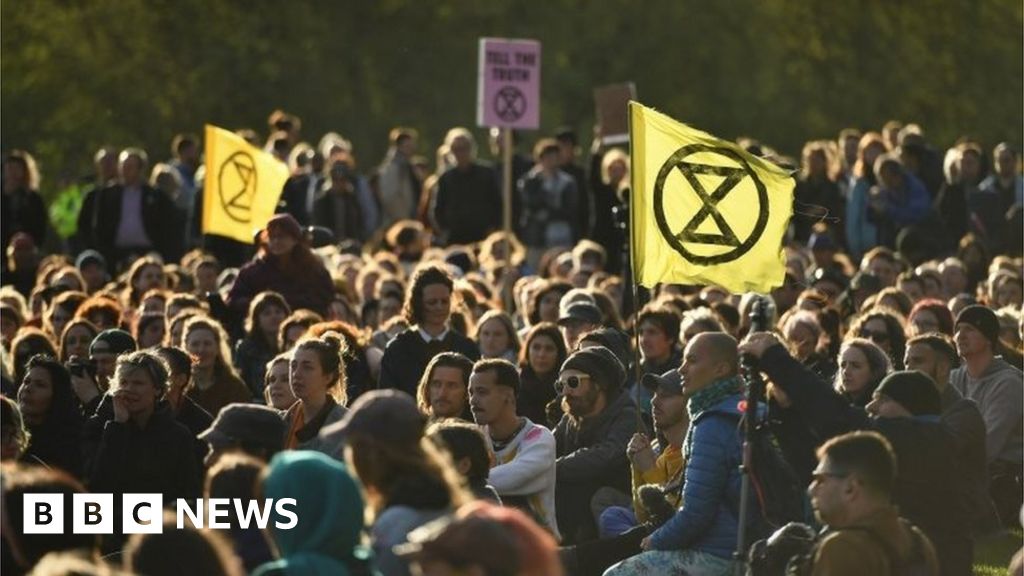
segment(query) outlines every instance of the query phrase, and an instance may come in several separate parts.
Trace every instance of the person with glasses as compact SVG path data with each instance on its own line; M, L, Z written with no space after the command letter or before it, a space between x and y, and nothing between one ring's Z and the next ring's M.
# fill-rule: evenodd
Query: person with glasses
M902 370L906 339L905 332L905 320L896 312L890 309L882 308L875 308L860 316L850 327L848 334L855 337L870 340L885 352L895 370Z
M865 408L852 404L796 360L772 333L762 332L750 335L740 347L740 352L758 359L759 368L774 385L785 393L800 421L819 443L855 430L870 430L883 435L900 461L891 493L893 502L904 516L919 527L935 545L944 574L970 574L973 556L972 524L969 492L970 480L978 464L960 457L954 430L941 420L942 402L936 383L927 375L917 371L898 371L888 374L871 393L871 399ZM787 442L787 437L780 437L780 442Z
M597 491L606 487L620 492L624 501L629 503L630 471L626 448L632 436L640 427L635 404L627 390L623 387L626 377L624 368L614 353L600 345L580 350L571 355L562 366L554 387L566 412L554 430L556 442L556 503L557 522L565 545L597 537L596 517L604 510L593 510L591 504Z
M900 574L899 566L925 567L921 574L939 575L939 566L934 546L921 531L899 515L899 511L891 502L896 476L896 457L889 442L879 434L871 432L855 432L832 439L818 450L819 463L808 491L816 516L821 523L827 526L827 532L816 544L803 573L814 574L874 574L879 576Z

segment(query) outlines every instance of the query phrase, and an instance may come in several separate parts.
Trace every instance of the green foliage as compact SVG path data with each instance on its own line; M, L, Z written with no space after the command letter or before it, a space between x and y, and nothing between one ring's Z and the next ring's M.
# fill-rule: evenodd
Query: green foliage
M688 123L726 137L749 135L793 155L805 140L832 137L845 126L877 129L891 118L921 123L937 146L946 146L965 133L989 146L1003 139L1020 144L1024 23L1020 1L796 2L789 0L693 0L497 2L368 0L296 0L289 2L213 0L36 0L0 3L0 103L4 147L24 147L39 157L50 196L63 182L87 175L92 152L101 144L145 146L155 161L168 157L170 137L180 131L199 133L207 122L230 128L251 127L266 136L266 116L277 107L301 116L307 139L334 129L354 141L364 169L382 158L389 127L403 123L419 129L429 147L454 125L475 124L477 38L484 36L529 37L543 42L543 130L569 123L587 139L593 123L592 87L633 79L643 102Z

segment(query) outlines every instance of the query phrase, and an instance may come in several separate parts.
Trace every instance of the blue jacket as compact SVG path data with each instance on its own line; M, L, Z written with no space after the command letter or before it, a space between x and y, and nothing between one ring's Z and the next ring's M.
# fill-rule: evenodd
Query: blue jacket
M692 424L694 434L691 452L685 464L685 480L682 490L683 505L670 520L651 535L651 550L695 550L728 559L732 557L737 545L739 495L741 482L740 464L742 460L742 433L738 404L744 398L738 394L727 398L698 416Z
M868 217L868 199L871 183L865 178L858 178L847 199L846 216L845 224L847 245L850 252L856 261L867 251L877 245L878 241L877 227Z

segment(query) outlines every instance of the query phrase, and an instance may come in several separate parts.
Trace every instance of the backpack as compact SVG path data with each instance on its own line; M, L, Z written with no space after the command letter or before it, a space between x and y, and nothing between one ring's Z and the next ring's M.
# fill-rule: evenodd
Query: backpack
M850 531L859 531L867 534L875 544L883 550L888 559L890 568L889 572L890 576L931 576L933 573L925 553L924 536L920 531L904 518L900 518L900 522L904 529L910 532L912 539L912 546L910 558L901 560L888 542L873 531L860 527L854 527L842 529ZM818 546L828 532L821 534L813 546L804 554L795 555L789 562L784 573L778 576L803 576L812 574L814 560Z
M750 494L758 506L750 508L747 520L748 526L749 542L765 538L784 526L792 522L802 522L806 520L806 496L798 476L784 456L774 435L770 431L764 422L758 424L753 433L752 452L752 469L749 473L750 481ZM738 517L738 502L730 502L730 506ZM743 417L738 417L737 421L742 423ZM738 428L742 435L742 427Z

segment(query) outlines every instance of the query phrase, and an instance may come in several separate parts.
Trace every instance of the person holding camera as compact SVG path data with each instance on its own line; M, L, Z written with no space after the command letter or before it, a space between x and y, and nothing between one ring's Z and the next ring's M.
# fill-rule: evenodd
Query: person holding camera
M94 339L89 348L89 359L83 359L72 355L67 365L71 379L71 387L80 404L83 415L87 418L95 414L108 387L110 379L113 375L117 359L120 355L136 351L135 339L125 331L117 329L110 329L102 332Z

